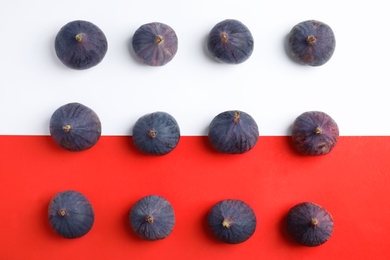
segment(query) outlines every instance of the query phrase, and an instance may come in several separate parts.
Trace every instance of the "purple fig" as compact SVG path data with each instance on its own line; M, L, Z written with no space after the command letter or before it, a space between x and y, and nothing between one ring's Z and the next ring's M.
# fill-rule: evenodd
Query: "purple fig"
M61 147L70 151L82 151L90 148L95 145L100 138L101 134L101 123L99 118L93 110L82 104L74 102L62 106L55 110L50 120L50 134L54 141Z
M252 236L255 231L257 222L255 214L251 207L243 201L239 200L230 199L226 199L219 202L214 205L210 211L208 215L208 225L211 231L215 236L219 240L226 243L232 244L236 244L241 243L247 240Z
M306 155L324 155L329 153L335 146L338 140L339 134L339 129L337 124L330 116L323 112L317 111L309 111L302 114L296 118L292 125L292 140L294 145L299 152Z
M287 232L291 237L295 241L300 244L305 246L312 247L321 245L327 241L331 236L333 232L334 224L333 219L331 215L327 210L320 206L314 203L310 202L304 202L296 205L290 209L287 215L286 222Z
M243 62L247 60L251 55L253 51L254 45L254 40L252 35L250 31L244 24L237 20L231 19L226 19L216 24L212 29L209 34L207 43L208 49L213 56L218 60L225 63L232 64L238 64Z
M55 39L55 50L57 55L61 62L70 68L80 70L87 69L97 65L102 61L105 56L108 47L107 40L102 30L92 23L87 21L77 20L68 23L60 29Z
M146 154L155 155L163 155L167 154L173 150L177 145L180 139L180 130L179 126L177 122L173 116L165 112L158 111L153 113L147 114L139 118L136 122L133 129L133 142L137 148L141 151Z
M90 202L86 196L79 192L71 190L68 190L57 193L51 200L48 209L48 217L51 226L55 232L65 238L78 238L88 233L92 227L94 222L94 211Z
M132 42L132 46L135 53L138 59L143 63L152 66L162 66L166 64L172 60L176 54L178 47L178 39L176 34L174 30L169 26L165 24L157 22L153 22L151 23L145 24L137 29L133 36Z
M330 60L335 50L336 43L334 34L330 26L322 22L314 20L308 20L295 25L290 32L288 40L288 50L291 56L298 62L312 66L321 66Z
M254 119L248 114L242 111L233 110L223 112L217 115L210 123L208 137L211 144L216 150L224 153L237 154L242 154L252 149L255 145L259 137L259 132L258 127Z
M163 239L169 236L174 228L175 222L175 216L173 208L169 201L164 198L160 196L154 195L150 195L144 197L138 201L136 203L130 210L129 219L130 224L134 232L143 239L152 241L157 240Z

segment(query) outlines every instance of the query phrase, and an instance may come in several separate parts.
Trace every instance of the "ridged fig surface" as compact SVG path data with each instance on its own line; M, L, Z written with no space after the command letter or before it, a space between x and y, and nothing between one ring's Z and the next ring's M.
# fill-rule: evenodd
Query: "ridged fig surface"
M180 139L180 130L179 126L177 122L173 116L165 112L158 111L153 113L147 114L139 118L136 122L133 128L133 133L132 138L135 145L139 150L146 154L155 155L163 155L167 154L173 150L177 145Z
M238 64L243 62L247 60L252 54L254 46L254 40L252 35L249 29L241 22L237 20L233 19L226 19L216 24L212 29L209 34L207 42L207 46L210 53L219 61L224 63L233 64Z
M247 152L253 148L257 142L259 137L259 132L257 124L251 116L245 112L237 110L233 110L229 111L226 111L219 114L211 121L209 128L208 137L211 144L216 150L224 153L235 154L241 154Z
M173 230L176 221L173 207L169 201L162 197L157 195L150 195L144 197L135 203L135 205L131 208L129 216L129 221L132 228L135 233L143 239L152 241L157 240L163 239L169 236Z
M329 153L334 148L337 143L339 136L339 129L337 123L327 114L323 112L319 111L309 111L305 112L296 118L292 125L292 140L294 145L299 152L305 155L324 155Z
M94 24L88 21L76 20L65 24L59 31L55 39L55 51L60 61L68 67L73 69L82 70L90 68L97 65L102 61L106 54L108 47L107 39L102 30Z
M135 53L140 62L152 66L162 66L166 64L172 60L176 54L178 49L178 38L174 30L169 26L163 23L157 22L153 22L151 23L145 24L138 28L135 32L133 36L132 42L132 46Z
M51 226L55 232L65 238L78 238L88 233L91 229L94 223L94 211L90 202L86 196L79 192L71 190L68 190L57 193L50 201L48 209L48 217Z
M50 122L50 133L53 140L61 147L70 151L82 151L90 148L96 144L101 135L101 123L99 118L93 110L86 106L77 102L73 102L62 106L57 109L56 110L51 117Z
M327 210L320 206L314 203L310 202L304 202L296 205L290 209L287 215L286 222L287 228L287 232L293 240L302 245L312 247L321 245L327 241L331 236L333 232L334 227L334 223L333 219L331 215Z
M215 236L219 240L226 243L232 244L236 244L241 243L247 240L254 234L256 227L257 223L256 216L253 210L249 205L244 202L240 200L231 199L227 199L219 202L215 204L209 212L208 217L208 225L211 231Z
M300 63L312 66L321 66L330 60L335 50L336 42L334 33L330 26L322 22L314 20L307 20L295 25L290 32L288 39L288 50L293 59Z

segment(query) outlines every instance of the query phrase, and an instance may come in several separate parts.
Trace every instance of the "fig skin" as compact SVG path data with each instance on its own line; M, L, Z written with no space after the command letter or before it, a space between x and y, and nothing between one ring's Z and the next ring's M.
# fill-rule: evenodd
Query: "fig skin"
M306 246L311 247L319 246L326 242L331 236L333 232L334 227L334 223L333 218L329 212L321 206L316 204L312 202L302 202L292 207L289 211L286 218L286 222L287 232L296 243Z
M256 229L257 222L255 213L250 206L241 200L230 199L226 199L219 202L214 205L209 212L208 217L208 225L211 231L216 238L221 241L225 243L232 244L236 244L244 242L250 238L254 233Z
M55 39L55 50L58 58L63 64L70 68L78 70L84 70L95 66L101 62L105 56L108 48L108 45L106 37L101 29L89 21L75 20L64 25L59 31Z
M50 120L50 134L52 138L58 145L66 150L74 152L87 150L95 145L98 141L101 135L101 123L99 118L93 110L86 106L77 102L73 102L62 106L55 110Z
M334 53L336 44L335 36L330 26L322 22L314 20L308 20L297 24L292 29L289 34L288 41L288 51L293 59L300 63L312 66L319 66L323 65L330 60Z
M147 114L139 118L136 122L133 128L133 142L136 147L142 152L146 154L153 155L165 155L169 153L174 149L175 149L180 139L180 130L179 126L177 122L173 116L165 112L159 111L153 113Z
M151 23L145 24L138 28L133 35L132 44L133 49L138 59L141 63L146 64L152 66L162 66L166 64L172 60L176 54L178 49L178 38L174 30L169 26L163 23L157 22L153 22Z
M153 241L158 240L164 239L170 235L173 230L176 221L173 207L169 201L162 197L157 195L148 195L139 200L135 204L131 209L129 215L129 221L132 228L135 233L140 237L145 240Z
M303 113L296 118L292 125L292 139L293 143L296 148L301 154L308 155L325 155L332 151L337 143L339 136L339 129L337 123L327 114L323 112L319 111L309 111Z
M67 190L57 193L51 200L48 209L48 218L51 226L56 233L65 238L72 239L82 237L90 231L94 223L94 210L88 198L80 192L72 190Z
M226 19L216 24L212 29L209 34L207 42L207 46L209 51L218 61L229 64L238 64L243 62L247 60L251 55L253 51L254 45L254 40L252 35L250 31L244 24L237 20L233 19Z
M209 128L208 137L211 144L216 150L223 153L236 154L241 154L247 152L253 148L257 142L259 137L259 132L257 124L251 116L245 112L237 110L229 110L231 111L226 111L219 114L211 121Z

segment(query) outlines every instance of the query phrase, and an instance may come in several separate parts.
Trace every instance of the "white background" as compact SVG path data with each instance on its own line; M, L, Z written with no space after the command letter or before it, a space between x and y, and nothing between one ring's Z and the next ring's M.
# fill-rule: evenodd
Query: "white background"
M324 111L333 117L339 125L341 135L390 135L389 75L390 67L390 0L354 1L319 1L203 0L190 1L176 0L156 0L142 1L120 0L101 1L93 0L74 0L60 1L46 0L26 1L20 0L6 1L0 2L0 89L0 135L49 135L48 125L51 115L59 106L76 101L88 106L98 114L102 122L103 135L130 135L132 127L139 116L156 111L165 111L174 116L180 125L182 135L207 135L207 127L215 115L226 110L238 109L249 113L259 125L260 135L289 135L289 128L294 119L303 112L311 110ZM57 58L54 49L54 39L59 29L68 22L77 19L88 20L102 29L108 40L108 51L103 61L89 70L78 71L67 68ZM294 25L307 19L315 19L326 23L332 27L336 37L336 50L330 61L321 67L310 67L297 64L290 60L285 51L286 36ZM227 18L241 20L251 31L255 41L254 53L246 62L238 65L229 65L216 62L208 54L205 46L207 34L215 24ZM135 30L143 24L154 21L166 23L176 31L179 39L179 49L173 60L163 67L151 67L139 64L135 59L130 48L130 42Z

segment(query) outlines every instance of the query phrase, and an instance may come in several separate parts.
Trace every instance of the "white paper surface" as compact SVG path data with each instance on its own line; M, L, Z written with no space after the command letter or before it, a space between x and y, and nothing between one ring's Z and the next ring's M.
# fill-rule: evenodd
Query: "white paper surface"
M238 109L249 113L259 125L260 135L288 135L291 124L298 115L308 110L320 110L332 116L339 125L341 135L390 135L389 103L390 19L390 1L308 1L212 0L182 1L176 0L124 1L117 0L103 1L81 0L56 1L42 0L30 1L14 0L0 3L1 42L0 77L0 135L49 135L49 119L56 108L70 102L79 102L92 108L102 120L103 135L130 135L132 127L137 119L144 114L163 110L174 116L180 125L182 135L207 135L207 127L215 115L226 110ZM54 39L59 29L68 22L77 19L88 20L102 29L108 40L108 51L103 61L89 70L78 71L67 68L57 58L54 49ZM336 50L330 61L321 67L302 66L290 60L285 51L286 36L294 25L307 19L315 19L326 23L332 27L336 37ZM212 59L205 48L207 35L215 24L227 18L240 20L251 30L255 43L253 55L245 62L238 65L221 64ZM166 23L176 31L179 39L179 49L173 60L163 67L150 67L137 62L130 49L130 41L136 29L143 24L154 21Z

